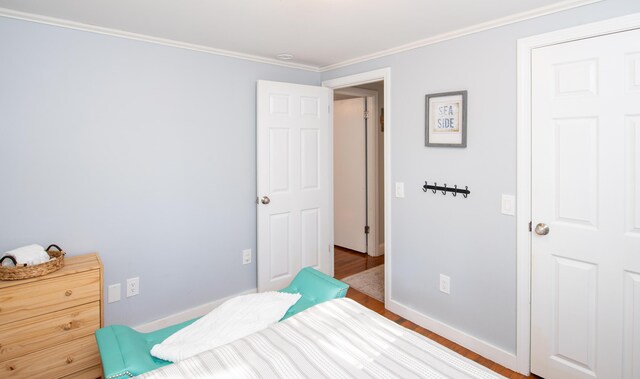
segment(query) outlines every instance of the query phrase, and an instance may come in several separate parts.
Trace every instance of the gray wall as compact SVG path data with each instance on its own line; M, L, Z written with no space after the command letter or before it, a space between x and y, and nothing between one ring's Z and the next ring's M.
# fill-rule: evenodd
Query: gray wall
M640 11L640 0L608 0L599 3L487 31L323 73L324 80L385 67L391 67L392 131L391 180L404 182L406 198L392 200L392 252L387 258L392 264L392 299L510 352L515 352L516 334L516 272L515 217L500 214L501 193L514 194L516 185L516 41L520 38L602 19ZM424 147L425 94L459 90L468 90L468 145L467 149ZM469 186L471 194L467 199L422 192L421 187L425 180L450 185ZM451 294L447 296L438 291L438 277L441 272L451 277Z
M256 80L263 79L318 85L319 74L158 45L4 18L0 20L0 252L30 243L58 243L73 255L99 250L105 269L105 286L118 281L124 285L126 278L140 276L141 295L105 306L106 323L138 324L256 287L255 255L252 265L241 265L241 249L256 249L255 177L255 104Z

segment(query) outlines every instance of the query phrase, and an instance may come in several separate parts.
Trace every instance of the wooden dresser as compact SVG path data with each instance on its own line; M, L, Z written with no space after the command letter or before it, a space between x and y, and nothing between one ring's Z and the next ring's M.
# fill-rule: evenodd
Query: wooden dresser
M41 277L14 281L0 281L0 378L96 378L102 376L101 362L93 331L103 326L103 281L102 266L98 254L86 254L81 256L65 257L65 265L62 269Z

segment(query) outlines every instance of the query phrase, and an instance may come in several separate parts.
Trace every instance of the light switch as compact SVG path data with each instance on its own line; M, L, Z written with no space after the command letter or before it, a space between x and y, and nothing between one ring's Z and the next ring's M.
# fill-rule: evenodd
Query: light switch
M403 198L405 197L404 192L404 183L402 182L396 182L395 185L395 196L398 198Z
M116 283L118 284L109 285L108 288L108 303L111 303L116 302L121 300L121 287L120 283Z
M511 195L502 194L502 208L501 210L502 214L509 215L515 215L516 201L515 196Z

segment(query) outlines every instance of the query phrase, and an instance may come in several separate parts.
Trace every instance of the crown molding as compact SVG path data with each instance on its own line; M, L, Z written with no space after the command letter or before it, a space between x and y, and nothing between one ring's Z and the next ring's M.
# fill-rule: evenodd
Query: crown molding
M146 42L172 47L190 50L268 64L314 72L323 72L411 50L449 40L475 33L558 12L602 1L605 0L566 0L561 2L478 24L389 49L321 67L290 62L285 62L277 59L219 49L141 34L129 32L40 15L12 10L0 7L0 17L17 19L66 28Z
M424 39L378 52L351 59L335 64L320 67L319 71L324 72L386 56L403 52L434 44L464 36L483 31L515 23L574 8L598 2L605 0L566 0L561 2L493 20Z
M102 27L56 18L29 13L16 11L4 8L0 8L0 17L3 17L22 20L71 29L112 36L118 37L172 47L235 58L256 62L304 70L315 72L319 72L318 66L314 66L282 61L273 58L269 58L226 50L213 48L201 45L193 44L141 34L128 32L115 29Z

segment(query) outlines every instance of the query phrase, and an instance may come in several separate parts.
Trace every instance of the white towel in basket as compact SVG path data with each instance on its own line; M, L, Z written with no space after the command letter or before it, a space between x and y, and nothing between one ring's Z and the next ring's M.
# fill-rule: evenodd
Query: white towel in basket
M0 256L0 260L1 259L6 256L10 256L14 258L18 266L22 266L26 265L28 266L35 265L47 262L50 260L50 257L42 246L34 244L8 251L4 253ZM10 260L6 259L3 263L4 266Z

